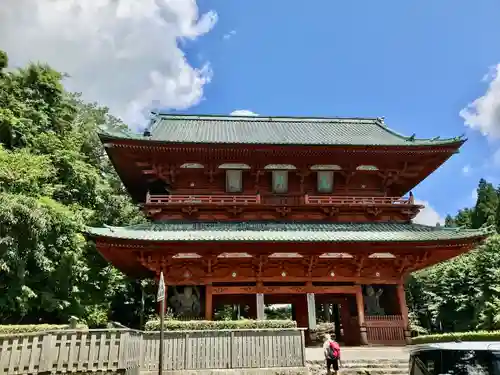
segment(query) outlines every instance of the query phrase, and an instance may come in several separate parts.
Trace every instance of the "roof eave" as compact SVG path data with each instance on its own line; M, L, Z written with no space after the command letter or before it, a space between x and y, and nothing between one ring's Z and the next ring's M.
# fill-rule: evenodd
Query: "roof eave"
M265 143L240 143L218 142L209 143L197 142L174 142L145 138L143 139L131 137L123 137L102 133L98 133L99 138L106 148L108 143L116 143L123 147L135 147L139 146L143 147L174 146L197 146L204 147L223 146L227 147L258 146L299 147L320 147L343 148L347 147L358 148L368 148L377 149L381 148L400 149L408 149L412 148L423 149L432 149L445 147L455 149L454 152L458 152L460 147L467 141L463 139L446 139L439 142L423 144L424 143L413 144L409 143L400 145L382 144L375 145L371 144L295 144ZM424 142L427 140L420 140Z

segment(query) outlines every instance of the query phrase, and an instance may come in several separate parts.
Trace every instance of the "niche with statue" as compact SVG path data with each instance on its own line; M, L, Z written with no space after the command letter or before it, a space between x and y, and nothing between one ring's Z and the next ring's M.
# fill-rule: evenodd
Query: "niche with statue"
M194 319L202 317L202 307L204 304L204 298L203 287L192 285L188 285L186 286L169 286L168 289L167 305L169 310L175 318L188 319Z
M367 285L363 287L364 313L368 316L377 316L396 315L400 314L400 309L397 300L397 291L395 285Z

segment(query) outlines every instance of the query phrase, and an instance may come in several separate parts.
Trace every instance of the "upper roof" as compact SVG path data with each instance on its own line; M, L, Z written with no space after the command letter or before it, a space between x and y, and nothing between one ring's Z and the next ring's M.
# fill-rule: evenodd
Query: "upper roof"
M489 233L488 229L472 230L456 228L450 228L434 227L408 223L333 223L311 222L307 223L289 222L187 222L179 221L163 221L124 227L87 228L86 233L92 237L103 237L117 239L152 241L220 241L231 242L235 241L254 242L419 242L470 239L484 237Z
M163 143L220 144L313 145L343 145L366 146L430 146L449 145L464 142L463 136L446 139L435 138L429 139L419 139L414 136L406 137L388 128L385 124L383 118L326 118L244 116L187 115L156 114L149 127L150 136L146 136L118 130L101 130L101 138L114 139L146 140Z

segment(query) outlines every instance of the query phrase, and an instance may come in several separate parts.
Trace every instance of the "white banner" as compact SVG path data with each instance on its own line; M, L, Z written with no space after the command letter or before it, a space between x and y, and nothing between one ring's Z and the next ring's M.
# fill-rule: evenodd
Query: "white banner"
M160 302L164 300L165 296L165 284L164 279L163 272L160 273L160 278L158 287L157 298L157 302Z

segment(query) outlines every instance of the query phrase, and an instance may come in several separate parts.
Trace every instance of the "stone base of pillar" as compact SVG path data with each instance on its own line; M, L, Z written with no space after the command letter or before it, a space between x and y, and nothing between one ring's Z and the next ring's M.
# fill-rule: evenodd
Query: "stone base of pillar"
M405 329L404 332L405 343L408 345L410 345L412 344L411 331L409 329Z
M364 326L361 326L360 329L360 339L361 345L368 345L367 330L368 329Z

